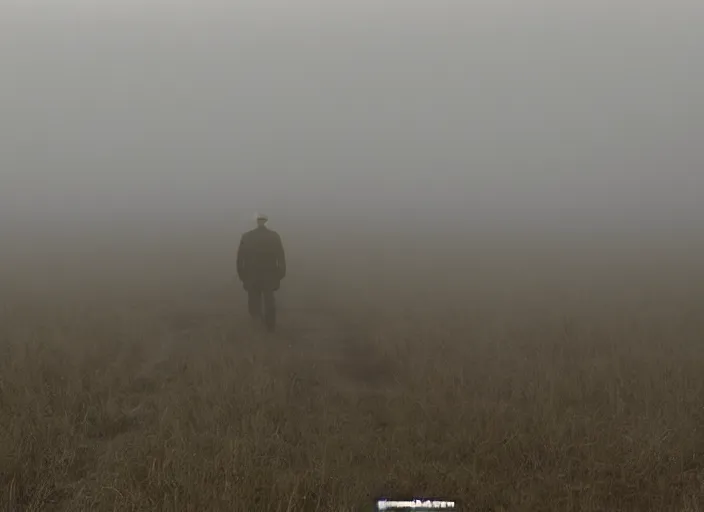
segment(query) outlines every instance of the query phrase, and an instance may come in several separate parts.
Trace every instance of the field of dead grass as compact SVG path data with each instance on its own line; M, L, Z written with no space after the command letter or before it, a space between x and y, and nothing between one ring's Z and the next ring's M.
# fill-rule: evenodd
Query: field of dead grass
M244 315L243 291L231 280L235 239L215 238L129 246L65 241L47 252L15 245L2 272L0 339L0 511L71 510L191 510L342 511L371 510L378 496L456 498L464 511L588 511L619 510L696 511L704 509L704 273L698 251L653 243L648 247L609 240L587 242L468 239L458 242L425 235L400 241L361 236L347 244L288 234L290 275L280 294L281 318L278 333L267 334Z

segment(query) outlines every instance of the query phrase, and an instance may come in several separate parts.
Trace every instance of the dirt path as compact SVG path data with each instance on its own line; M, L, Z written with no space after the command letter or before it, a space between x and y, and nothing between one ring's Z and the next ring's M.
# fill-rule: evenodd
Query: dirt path
M371 390L378 388L390 382L391 376L386 370L386 362L370 339L370 332L364 327L345 321L342 314L315 308L291 308L281 315L282 320L280 329L276 336L287 348L291 356L313 366L324 366L334 382L343 387L352 386L358 390L361 385Z

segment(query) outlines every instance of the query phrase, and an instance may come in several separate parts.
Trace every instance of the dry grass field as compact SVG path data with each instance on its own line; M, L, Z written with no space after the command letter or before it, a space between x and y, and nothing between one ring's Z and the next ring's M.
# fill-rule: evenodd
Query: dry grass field
M378 496L455 498L465 511L700 511L704 502L704 244L683 235L664 237L562 237L443 233L430 230L393 236L371 231L281 229L291 269L279 295L280 326L272 335L247 319L243 292L233 277L238 232L216 228L200 231L13 234L3 240L0 276L0 511L156 511L371 511Z

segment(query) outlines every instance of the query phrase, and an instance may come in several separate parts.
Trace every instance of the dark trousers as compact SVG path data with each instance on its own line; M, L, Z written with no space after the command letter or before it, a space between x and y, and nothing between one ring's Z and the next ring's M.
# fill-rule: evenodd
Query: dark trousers
M274 295L274 291L270 290L264 290L260 288L256 288L248 290L248 307L250 315L254 318L262 318L264 322L269 328L273 328L276 323L276 307Z

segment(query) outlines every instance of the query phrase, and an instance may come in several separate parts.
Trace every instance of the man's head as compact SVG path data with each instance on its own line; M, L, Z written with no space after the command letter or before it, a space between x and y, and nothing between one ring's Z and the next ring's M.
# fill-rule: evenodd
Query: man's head
M256 215L256 222L258 227L264 227L266 224L268 220L268 216L260 213Z

